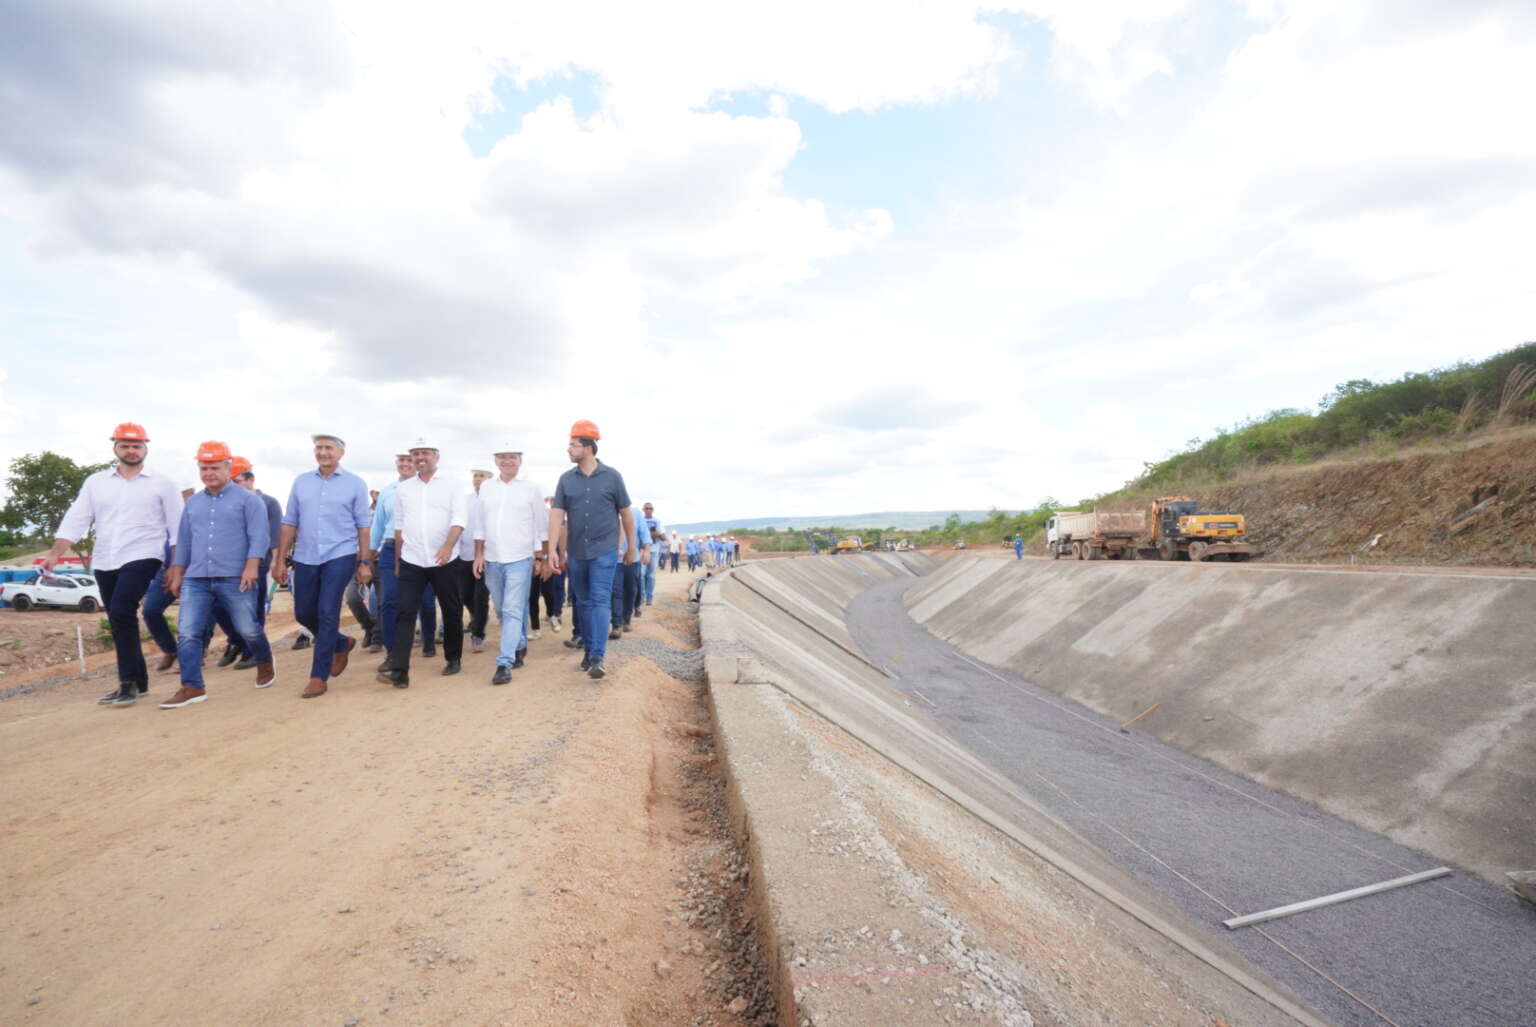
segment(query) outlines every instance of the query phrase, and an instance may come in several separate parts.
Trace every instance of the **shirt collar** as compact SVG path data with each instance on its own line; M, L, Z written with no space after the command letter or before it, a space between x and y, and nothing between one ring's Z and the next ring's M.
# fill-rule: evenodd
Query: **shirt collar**
M343 467L339 463L334 472L332 473L331 478L339 477L347 473ZM324 477L320 472L318 467L309 472L318 477Z
M142 464L137 477L159 477ZM121 464L114 464L110 470L113 475L129 480L120 473Z

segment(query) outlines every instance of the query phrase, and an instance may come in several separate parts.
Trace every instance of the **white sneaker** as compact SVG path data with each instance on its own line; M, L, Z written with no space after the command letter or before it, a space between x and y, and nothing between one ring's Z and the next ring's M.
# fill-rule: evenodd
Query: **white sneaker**
M533 629L528 632L528 638L531 640L536 640L541 638L541 631L538 629Z
M561 617L553 616L550 619L551 631L558 634L562 629Z

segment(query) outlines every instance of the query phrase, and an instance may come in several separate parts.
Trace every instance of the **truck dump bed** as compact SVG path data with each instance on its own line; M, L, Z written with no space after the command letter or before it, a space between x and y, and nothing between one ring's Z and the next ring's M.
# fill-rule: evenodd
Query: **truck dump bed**
M1058 530L1071 538L1080 539L1095 537L1105 538L1114 537L1134 538L1144 534L1146 516L1141 512L1117 512L1096 510L1091 512L1062 512L1057 514Z

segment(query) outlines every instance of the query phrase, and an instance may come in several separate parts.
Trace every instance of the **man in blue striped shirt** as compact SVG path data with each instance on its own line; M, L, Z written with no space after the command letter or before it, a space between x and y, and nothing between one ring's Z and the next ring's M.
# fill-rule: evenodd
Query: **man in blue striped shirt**
M265 689L276 679L270 646L256 615L258 569L270 546L266 509L258 497L230 481L231 454L224 442L204 442L196 453L200 478L206 488L190 496L181 514L172 566L166 577L166 588L181 599L181 615L178 625L178 655L182 687L160 708L173 709L204 701L205 691L201 668L204 639L212 624L215 605L222 606L257 665L256 687Z
M287 577L286 557L293 552L295 618L314 635L311 674L302 698L315 698L327 693L329 679L344 672L357 639L339 633L340 612L345 589L354 577L362 585L372 580L371 559L367 555L372 517L365 480L339 466L345 452L344 440L333 434L312 435L317 470L300 474L292 485L282 522L282 532L272 573L281 584Z

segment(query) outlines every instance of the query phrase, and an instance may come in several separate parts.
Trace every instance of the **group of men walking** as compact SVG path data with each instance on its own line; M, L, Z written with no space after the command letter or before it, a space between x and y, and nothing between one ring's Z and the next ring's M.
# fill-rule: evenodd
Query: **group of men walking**
M204 442L194 454L203 488L184 496L171 477L145 467L150 438L142 425L125 421L111 433L115 466L89 476L62 520L43 566L46 571L94 527L93 569L112 628L119 684L101 703L130 706L148 691L149 670L139 641L139 606L162 652L157 671L180 665L180 688L160 708L174 709L206 700L202 657L216 622L245 657L237 669L255 668L257 688L270 687L277 678L264 625L266 578L292 585L295 618L313 640L310 672L302 697L319 698L346 669L359 640L340 632L340 610L349 587L374 585L378 598L377 636L387 653L378 677L397 688L409 688L416 620L425 600L442 611L444 676L460 673L468 605L472 643L479 652L491 609L502 627L492 684L505 684L523 663L529 640L529 601L545 586L567 576L575 612L569 646L584 650L579 668L595 680L604 677L607 645L654 594L655 569L664 547L674 556L682 544L660 526L649 503L636 519L622 475L597 457L601 435L595 423L583 419L572 426L567 454L574 466L562 475L551 498L521 475L523 445L511 441L491 453L496 470L476 470L472 493L438 473L440 452L434 441L420 437L395 458L398 477L372 500L364 479L341 467L347 444L334 433L312 435L316 468L295 478L285 507L254 489L254 468L220 441ZM163 609L178 596L182 608L173 648ZM545 606L558 631L559 603Z

